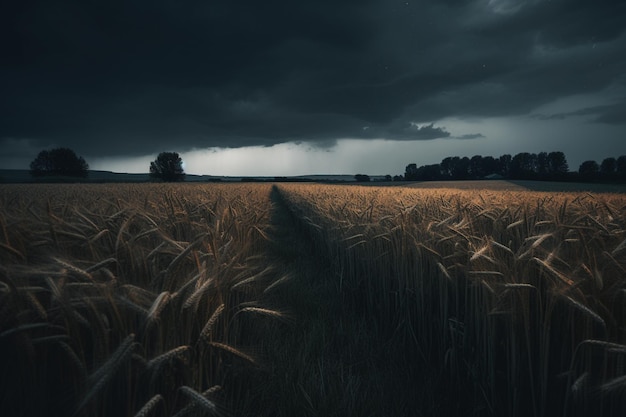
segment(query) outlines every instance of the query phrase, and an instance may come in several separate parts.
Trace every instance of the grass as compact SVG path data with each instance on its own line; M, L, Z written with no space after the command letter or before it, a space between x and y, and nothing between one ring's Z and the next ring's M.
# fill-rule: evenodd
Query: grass
M151 415L332 416L405 415L486 416L623 415L626 407L626 196L611 194L329 186L294 184L65 185L0 185L0 352L5 364L0 381L0 411L2 415Z

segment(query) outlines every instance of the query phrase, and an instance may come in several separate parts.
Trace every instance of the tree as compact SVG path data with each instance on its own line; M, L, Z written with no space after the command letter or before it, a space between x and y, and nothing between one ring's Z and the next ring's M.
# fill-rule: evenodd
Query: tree
M357 182L368 182L370 181L370 177L368 175L364 174L356 174L355 177L354 177Z
M185 174L182 166L183 162L178 153L174 152L162 152L158 155L156 160L151 162L150 167L150 177L170 182L173 181L183 181L185 177Z
M510 168L510 177L516 179L533 179L537 171L537 155L533 153L522 152L517 154L512 158Z
M569 170L568 164L564 153L560 151L555 151L548 154L548 172L552 178L556 178L564 176Z
M442 177L444 179L451 179L453 174L453 166L454 166L452 157L446 157L441 161L440 165Z
M492 156L488 156L484 157L480 155L475 155L470 159L469 166L469 170L470 178L479 179L483 178L498 171L498 162Z
M423 180L427 181L440 180L441 178L441 168L439 164L430 164L432 165L427 165L419 167L417 173L417 180Z
M599 171L599 166L597 162L593 160L589 160L583 162L579 167L579 174L582 179L593 180L597 178Z
M622 155L617 158L616 163L616 171L618 178L625 179L626 177L626 155Z
M87 177L89 166L82 157L77 156L73 150L61 147L50 150L43 150L38 155L30 164L30 174L35 177L50 176L60 176Z
M613 157L608 157L610 158L605 158L602 162L600 166L600 173L602 177L606 179L610 179L614 178L617 170L617 160Z
M497 172L499 174L505 177L508 177L510 172L512 157L510 154L503 154L498 158L498 162L499 168Z
M483 157L480 155L474 155L470 160L469 169L469 173L471 178L477 179L481 178L485 175L483 168Z
M412 164L407 165L405 169L405 173L404 177L406 181L413 181L417 180L418 169L416 164L414 163L410 163Z
M549 160L548 153L546 152L539 152L537 155L537 172L539 176L540 179L547 179L549 172Z
M482 164L483 176L486 176L492 174L497 173L499 164L497 160L493 157L491 156L487 156L482 158Z
M453 162L454 166L453 173L453 178L457 180L461 180L468 179L469 175L470 159L467 157L460 158L458 157L453 157Z

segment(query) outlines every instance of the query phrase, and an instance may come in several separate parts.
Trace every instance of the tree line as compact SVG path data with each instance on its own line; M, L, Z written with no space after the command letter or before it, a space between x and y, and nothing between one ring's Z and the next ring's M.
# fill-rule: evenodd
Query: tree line
M84 178L88 177L89 170L89 166L82 156L78 156L72 149L62 147L49 150L42 150L30 164L30 175L36 178L47 177L71 177ZM151 162L149 167L150 177L154 179L171 182L176 181L183 181L185 177L182 160L178 153L174 152L161 152L154 161Z
M584 161L575 172L569 171L569 166L564 153L559 151L533 153L523 152L515 155L505 154L497 158L490 156L476 155L470 158L466 157L447 157L437 164L418 166L414 162L406 166L404 176L398 175L394 177L395 181L464 180L486 179L495 178L552 181L626 181L626 155L605 158L600 164L592 160Z
M457 156L444 158L439 164L417 166L414 162L406 166L404 175L387 176L387 180L402 181L458 180L468 180L498 178L511 179L564 181L588 181L619 182L626 181L626 155L605 158L600 164L593 160L584 161L575 172L570 171L565 155L562 151L532 153L524 152L515 155L505 154L498 157L476 155L470 158ZM30 164L30 172L33 177L72 177L87 178L89 171L89 166L85 160L69 148L56 148L51 150L42 150ZM150 177L156 180L169 181L183 181L185 177L182 158L175 152L161 152L149 167ZM361 182L369 181L369 175L357 174L355 180Z

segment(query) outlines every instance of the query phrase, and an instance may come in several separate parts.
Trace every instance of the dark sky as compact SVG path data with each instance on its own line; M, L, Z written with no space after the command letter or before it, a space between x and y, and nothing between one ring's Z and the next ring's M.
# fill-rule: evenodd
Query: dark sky
M409 162L436 163L445 155L501 154L521 151L564 150L571 161L626 154L626 0L439 0L417 1L373 0L203 0L185 1L143 0L20 0L0 5L0 163L9 168L25 167L43 147L68 146L91 162L146 157L164 151L220 153L219 149L279 145L269 149L283 149L286 143L300 143L302 154L323 152L330 158L341 158L342 140L352 139L378 153L381 139L390 147L379 155L401 169ZM408 143L412 144L414 155L406 155ZM419 160L424 153L435 160ZM348 169L361 167L353 161Z

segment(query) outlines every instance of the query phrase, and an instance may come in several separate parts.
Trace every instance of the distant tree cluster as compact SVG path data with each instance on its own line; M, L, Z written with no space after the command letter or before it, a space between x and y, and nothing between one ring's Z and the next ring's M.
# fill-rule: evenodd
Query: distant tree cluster
M77 156L75 152L68 148L61 147L50 150L42 150L30 164L30 174L35 177L54 176L64 176L85 178L88 174L89 166L82 157Z
M626 155L622 155L617 158L611 157L606 158L599 164L593 160L584 161L579 167L578 174L580 179L588 181L622 181L626 180Z
M492 178L521 179L531 180L606 181L626 181L626 155L604 159L601 164L591 160L583 162L577 172L569 172L569 167L564 153L559 151L551 152L529 153L525 152L519 153L514 156L507 154L497 157L476 155L470 158L466 157L447 157L438 164L419 166L413 163L406 166L404 176L395 176L394 180L420 181L437 180L466 180Z
M497 157L476 155L470 158L466 157L447 157L438 164L428 165L418 167L416 164L410 164L406 167L404 179L412 181L421 180L464 180L500 177L514 179L556 180L564 179L568 172L568 166L566 158L563 152L520 153L514 156L507 154Z

